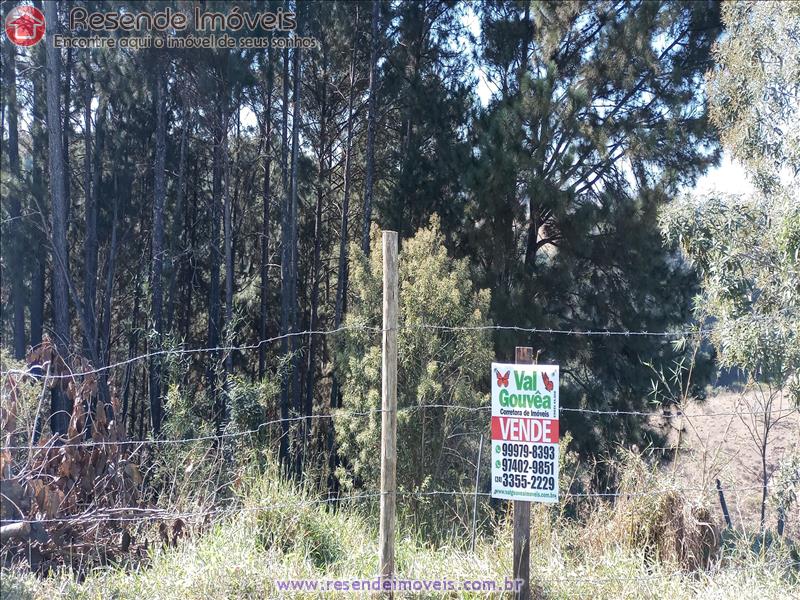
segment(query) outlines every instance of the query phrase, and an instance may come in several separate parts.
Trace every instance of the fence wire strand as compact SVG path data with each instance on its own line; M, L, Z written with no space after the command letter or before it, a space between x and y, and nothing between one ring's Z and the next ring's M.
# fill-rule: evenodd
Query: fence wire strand
M367 416L384 413L382 408L365 411L353 411L345 409L335 409L335 413L297 416L275 419L264 422L252 429L199 436L174 439L161 438L111 441L107 440L88 440L77 442L60 442L56 437L50 438L40 445L8 445L0 444L0 449L12 451L26 450L28 451L83 447L124 446L154 446L187 444L208 441L216 441L254 435L268 427L285 423L293 423L335 419L344 416ZM727 416L755 416L766 415L765 411L738 411L703 413L675 413L665 414L631 411L603 411L587 409L560 407L559 411L605 416L639 416L670 419L671 418L713 418ZM430 409L464 410L469 411L489 411L491 406L476 406L437 404L423 404L397 408L397 412L402 413ZM767 410L770 416L787 415L800 412L793 408ZM678 448L661 447L647 448L643 450L674 450Z
M287 333L260 340L249 344L192 348L167 348L146 353L107 365L82 371L49 375L50 379L69 379L97 374L123 366L161 356L176 356L198 354L239 352L257 350L262 346L294 337L321 336L335 335L347 331L368 331L379 334L384 331L383 327L364 325L345 325L331 330L309 330ZM682 338L709 334L711 329L671 331L587 330L577 330L534 328L506 325L451 326L427 324L398 325L397 330L425 329L429 330L459 332L470 331L511 331L521 333L544 335L558 335L582 337L594 337L601 336ZM26 369L16 369L0 370L0 376L5 377L12 374L37 376L33 373L33 366Z
M98 509L68 516L37 519L13 519L15 523L41 524L50 523L97 523L163 521L180 519L186 521L196 521L212 516L222 517L251 512L264 512L292 508L318 506L368 500L375 500L392 492L372 492L359 494L315 499L294 499L288 502L232 507L220 507L190 511L171 511L167 509L135 507L113 507L105 509ZM564 498L596 498L654 496L681 491L709 494L717 494L716 489L709 487L675 487L637 492L608 492L564 493ZM395 491L397 497L416 499L439 497L471 497L491 498L491 493L462 490L439 490L435 491ZM728 493L763 491L763 486L747 486L727 489ZM136 513L135 517L127 513Z

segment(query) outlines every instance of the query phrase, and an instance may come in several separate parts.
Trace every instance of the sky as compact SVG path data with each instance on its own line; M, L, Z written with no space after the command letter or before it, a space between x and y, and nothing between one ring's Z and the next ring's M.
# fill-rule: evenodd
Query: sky
M714 191L722 192L730 194L744 194L752 192L754 188L747 178L744 170L739 164L732 160L729 154L725 151L720 165L712 169L699 179L694 189L694 193L702 195Z

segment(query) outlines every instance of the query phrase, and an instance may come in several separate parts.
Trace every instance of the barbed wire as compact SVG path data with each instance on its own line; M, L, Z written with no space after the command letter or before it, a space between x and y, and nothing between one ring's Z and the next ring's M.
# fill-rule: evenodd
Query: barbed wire
M295 499L290 502L265 505L241 506L228 508L220 507L190 511L172 511L168 509L135 507L114 507L89 511L70 516L39 519L14 519L13 523L82 523L134 522L143 521L188 520L210 516L231 515L248 512L255 512L304 506L310 506L369 499L380 498L385 493L375 492L333 498L317 499ZM125 513L141 513L136 516L126 516Z
M88 440L80 442L50 443L58 438L50 438L46 444L36 446L30 445L4 446L0 443L0 449L13 450L35 450L40 449L105 446L148 445L156 446L207 441L218 441L222 439L233 438L256 434L266 427L287 422L299 422L308 420L331 419L336 418L337 414L315 414L317 415L286 417L267 421L252 429L232 432L225 432L194 437L170 439L122 440L117 441L109 440ZM366 416L376 413L383 413L382 408L368 411L348 411L344 413L352 416Z
M384 331L383 327L364 325L346 325L330 330L307 330L282 334L248 344L191 348L169 348L148 352L103 366L81 371L59 374L50 374L49 379L70 379L97 374L134 363L161 356L179 356L195 354L240 352L260 349L264 345L296 337L319 336L333 335L347 331L370 331L374 333L380 333ZM581 330L526 327L511 325L492 325L452 326L428 324L399 325L395 330L424 329L455 332L464 331L506 331L542 335L557 335L583 337L648 337L681 338L710 335L714 329L702 328L690 330L666 331L597 330ZM6 377L13 374L39 377L34 371L40 365L31 365L24 369L14 369L0 370L0 377Z
M334 413L295 416L270 420L262 423L251 429L192 437L124 440L86 440L78 442L59 442L58 438L53 437L38 445L4 445L0 442L0 449L12 451L27 450L43 450L82 447L125 446L145 445L150 446L175 445L209 441L216 441L254 435L271 426L280 424L332 419L340 418L344 416L367 416L384 413L384 409L377 408L371 410L361 411L336 408ZM679 413L665 414L630 411L602 411L591 409L570 408L560 407L560 411L583 413L608 416L643 416L661 418L714 418L724 416L754 416L765 415L766 411L743 411L700 413ZM395 412L402 413L430 409L441 409L475 411L488 411L492 406L475 406L440 404L423 404L398 408ZM800 410L796 408L772 409L768 411L771 417L796 413L800 414ZM651 448L646 447L642 450L678 450L665 447Z
M107 365L82 371L50 375L50 379L69 379L97 374L133 363L160 356L178 356L190 354L225 353L240 351L256 350L264 345L295 337L334 335L346 331L370 331L374 333L380 333L384 331L383 327L364 325L346 325L330 330L309 330L285 333L248 344L192 348L168 348L145 353ZM706 329L675 331L658 331L596 330L572 330L501 325L451 326L427 324L399 325L395 330L426 329L441 331L488 331L493 330L545 335L590 336L656 337L675 338L705 335L711 331ZM36 376L32 371L39 365L32 365L25 369L9 369L0 371L0 376L5 377L12 374Z
M231 515L244 512L273 510L304 505L315 505L377 499L383 493L369 493L343 497L297 501L284 504L212 508L207 510L178 512L165 509L150 509L138 507L123 507L111 509L97 509L75 515L45 519L29 519L13 522L44 523L94 523L162 521L172 519L201 519L213 516ZM265 428L285 423L306 422L343 416L365 416L383 413L383 409L360 411L338 409L332 414L300 415L270 420L260 424L253 429L176 439L121 440L117 441L105 440L58 443L58 438L52 438L43 445L0 445L3 450L49 450L54 448L147 445L171 445L222 440L257 434ZM361 331L382 332L383 328L364 325L349 325L330 330L292 332L261 340L253 344L199 348L170 348L144 354L105 366L68 374L48 375L46 379L63 379L89 376L154 357L203 353L255 350L266 344L300 336L331 335L346 331ZM710 330L665 332L593 330L559 330L496 325L466 326L419 325L400 326L398 329L422 328L441 331L475 331L502 330L538 334L581 336L643 336L682 337L707 334ZM669 413L617 410L604 410L574 407L560 407L559 411L600 416L636 416L662 418L711 418L725 416L776 414L796 412L794 408L765 411L732 411L708 413ZM567 493L564 497L607 498L650 496L676 492L718 493L712 487L671 487L663 489L628 492L583 492ZM416 498L444 496L491 497L489 492L442 490L422 492L397 492L398 496ZM395 409L400 412L434 409L485 411L492 409L487 405L475 406L444 404L422 404ZM11 369L0 372L5 377L15 374L39 377L33 373L35 365L24 369ZM729 488L728 493L763 491L764 486ZM677 448L643 448L647 450L677 450Z
M256 350L264 345L296 337L335 335L347 331L368 331L379 333L384 331L383 327L364 325L346 325L330 330L308 330L285 333L248 344L191 348L168 348L145 353L107 365L83 371L49 375L53 379L68 379L96 374L137 362L160 356L178 356L190 354L217 353L226 353L240 351ZM416 324L401 325L393 329L397 331L413 329L425 329L456 332L463 331L511 331L521 333L544 335L556 335L582 337L647 337L680 338L707 336L713 332L714 328L699 328L686 330L660 331L612 330L608 329L592 330L526 327L514 325L497 325L493 324L464 326L452 326L420 323ZM13 374L37 376L32 371L38 365L33 365L25 369L14 369L0 370L0 377L6 377ZM768 320L775 318L771 314L753 318Z
M689 337L699 335L705 335L711 332L711 329L704 329L673 331L650 331L616 330L603 329L599 330L579 330L569 329L535 328L511 325L485 325L463 326L452 326L428 324L414 324L398 326L398 330L415 328L448 331L509 331L545 335L581 336L592 337L608 337L612 336L629 337Z
M376 332L382 331L381 327L373 327L362 325L342 326L332 330L312 330L297 332L291 332L264 339L254 343L236 346L219 346L195 348L169 348L146 353L107 365L87 370L62 374L49 374L48 379L72 379L97 374L123 366L160 356L178 356L190 354L221 353L259 349L261 346L286 339L311 335L333 335L341 332L353 330L370 330ZM41 365L31 365L23 369L10 369L0 371L0 376L19 375L35 377L41 377L33 371Z
M568 492L562 495L566 497L581 497L585 498L592 497L606 498L613 497L627 497L654 496L676 492L707 493L718 493L716 488L706 486L694 487L680 487L675 486L654 490L623 492ZM491 493L462 490L444 490L440 491L416 492L398 492L398 496L473 496L492 498ZM725 493L763 491L763 485L725 489ZM774 488L773 484L767 484L767 489Z
M557 408L561 412L570 412L609 416L640 416L670 419L675 418L697 418L746 415L762 415L768 412L772 415L785 413L800 412L799 408L773 409L766 411L743 411L700 413L667 413L617 410L604 410L575 407L565 407L561 406ZM433 408L466 410L471 411L483 411L492 410L490 405L473 406L442 404L425 404L415 406L398 408L398 411ZM382 412L379 408L378 412Z
M392 493L387 491L366 493L344 496L315 499L296 499L283 503L229 507L218 507L193 511L173 511L161 508L127 507L113 507L95 510L62 517L54 517L38 519L4 519L5 524L16 523L40 524L51 523L75 523L86 524L95 523L182 520L197 520L212 516L228 516L245 513L344 503L355 501L374 500ZM672 487L663 489L632 492L570 492L563 494L563 498L596 498L654 496L677 492L708 493L718 494L715 488L708 487ZM490 498L492 493L462 490L439 490L437 491L397 491L395 496L403 498L451 497L456 496ZM762 491L764 486L748 486L726 489L726 493ZM127 513L139 513L134 516Z
M752 411L738 411L703 413L677 413L661 414L654 412L625 411L613 410L604 411L600 410L579 408L561 407L560 410L566 412L573 412L609 416L643 416L669 419L678 418L700 418L730 416L765 415L768 413L773 416L781 414L790 414L796 412L800 412L798 408L775 409Z

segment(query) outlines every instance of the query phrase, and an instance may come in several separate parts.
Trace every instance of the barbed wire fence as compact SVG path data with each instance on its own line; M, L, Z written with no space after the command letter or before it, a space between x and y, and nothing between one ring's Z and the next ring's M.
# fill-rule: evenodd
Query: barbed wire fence
M193 510L172 510L164 508L135 506L91 507L75 514L42 518L15 518L12 523L27 524L80 525L163 522L177 519L198 524L250 512L276 511L298 506L326 506L378 501L383 494L378 492L344 494L320 498L295 498L284 504L278 503L212 507ZM12 444L10 435L0 441L0 453L27 452L29 456L33 453L111 447L115 449L191 445L205 442L216 443L255 436L271 428L289 423L300 424L332 420L342 416L357 417L375 416L385 412L379 408L363 411L338 408L329 414L296 415L263 421L251 429L171 439L161 438L106 440L67 440L54 436L39 443ZM250 344L192 348L176 347L145 353L106 365L81 369L64 373L51 373L48 364L31 364L23 369L0 369L0 383L10 380L39 382L46 387L49 381L68 380L77 382L82 379L145 361L151 358L209 354L219 356L234 352L250 352L291 337L329 336L356 331L382 333L384 328L366 325L347 325L335 329L293 332L264 339ZM710 335L713 330L700 328L676 331L580 330L534 328L505 325L450 326L429 324L399 325L396 330L423 330L452 332L483 331L507 331L534 335L586 337L658 337L666 340L697 339ZM572 406L559 406L560 412L582 414L588 418L603 417L639 417L649 419L708 419L751 416L769 418L765 412L752 410L709 412L685 412L679 407L651 411L619 410L605 410ZM566 491L564 499L589 498L611 500L641 496L657 496L676 492L715 495L719 492L712 486L676 486L661 489L601 492ZM490 498L491 494L479 490L476 485L474 490L436 490L396 491L398 497L408 499L447 497ZM492 408L488 405L475 406L441 403L424 403L397 408L398 414L426 410L488 412ZM765 485L732 487L725 491L734 494L764 492ZM678 447L644 447L643 452L666 452L682 450ZM796 413L797 407L771 409L772 416Z

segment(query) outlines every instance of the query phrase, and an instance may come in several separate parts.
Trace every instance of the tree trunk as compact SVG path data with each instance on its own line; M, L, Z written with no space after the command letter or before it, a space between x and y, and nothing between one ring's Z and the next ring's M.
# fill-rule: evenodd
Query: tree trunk
M83 304L87 319L89 330L85 332L86 355L97 349L97 333L95 308L96 300L96 286L98 263L97 205L97 195L93 189L94 177L92 171L92 125L91 120L92 84L87 73L87 78L84 85L84 187L85 212L84 268ZM95 152L100 153L100 149L96 147ZM91 68L87 65L87 71Z
M69 220L71 208L71 175L69 149L70 142L71 122L71 90L73 59L73 53L72 48L68 48L66 54L65 74L63 84L64 101L62 139L63 167L65 192L65 200L67 220Z
M47 115L49 146L49 162L52 216L51 238L53 258L54 335L57 348L64 359L68 359L70 343L69 316L67 244L66 232L67 222L67 199L65 187L65 172L60 103L60 51L54 44L55 27L50 27L46 33L47 97ZM51 425L54 433L65 434L68 422L68 407L65 394L54 388ZM58 22L57 3L47 2L45 6L46 21L54 24Z
M107 261L105 286L103 294L103 308L101 314L101 320L100 343L102 359L105 365L109 364L110 354L111 312L112 307L113 289L113 284L115 276L118 241L118 186L115 180L114 189L112 224L112 228ZM109 371L103 371L104 378Z
M311 308L309 324L309 350L307 364L304 415L309 418L313 412L313 402L315 382L315 369L317 345L317 336L313 333L318 326L320 260L322 236L322 209L328 169L326 159L328 140L327 126L328 110L327 95L328 91L327 82L328 77L327 58L327 49L323 47L323 61L322 86L320 109L318 178L316 198L314 230L314 244L311 283ZM305 419L304 424L305 445L308 444L310 429L310 419Z
M113 285L115 274L117 250L117 244L119 192L118 178L115 173L113 182L112 219L112 227L106 264L106 278L103 293L103 304L99 319L98 332L97 351L101 365L109 365L110 356ZM109 390L108 384L109 370L104 370L99 374L101 390ZM101 177L98 172L103 168L99 159L96 165L94 190L96 195ZM105 105L103 104L100 111L96 132L100 133L103 129L102 123L105 115ZM98 135L97 149L101 151L103 144L102 137ZM124 419L124 411L123 414L114 417ZM111 401L110 392L106 398ZM95 206L99 205L96 200Z
M291 258L291 247L290 230L291 224L290 197L288 183L288 110L289 88L289 49L284 47L283 58L283 76L281 152L282 185L283 201L281 235L281 322L280 332L282 336L281 348L283 356L288 356L290 348L288 335L289 331L289 285ZM289 426L287 420L289 416L289 390L291 373L284 373L281 388L280 411L282 434L280 440L279 457L285 469L289 470L288 438L289 434Z
M45 105L44 78L40 69L36 69L32 74L33 82L32 121L32 147L31 190L34 203L34 210L45 213L45 189L43 159L45 142L44 123L46 110ZM42 341L43 333L47 260L44 251L35 253L35 263L32 279L30 307L30 344L37 347ZM43 250L47 244L46 236L39 227L34 227L34 246ZM34 52L41 64L44 58L42 47L38 47ZM41 222L45 222L45 217L42 213Z
M529 272L533 268L538 247L538 232L540 225L534 198L529 198L529 209L528 232L524 262L526 268Z
M226 125L223 140L223 210L225 274L225 346L235 346L235 325L233 319L233 295L234 273L233 240L232 220L233 216L232 200L230 192L230 165L227 130ZM229 378L233 369L233 350L229 349L224 353L223 388L224 393L220 395L220 422L223 428L229 417Z
M8 146L9 182L8 201L11 237L8 275L11 279L11 301L13 308L13 352L16 359L24 358L26 350L25 311L25 242L24 237L25 225L22 220L20 155L19 154L18 117L16 71L16 52L14 44L6 43L4 47L6 54L4 58L4 69L8 79L7 91Z
M158 72L155 89L156 117L154 175L154 196L152 242L151 285L151 295L152 341L150 345L150 352L157 352L161 350L163 330L163 284L162 280L163 262L164 210L166 191L165 169L166 151L166 81L165 64L157 65ZM151 426L154 437L158 438L160 434L162 411L162 361L160 356L151 356L149 368L149 387Z
M354 47L350 67L350 89L348 99L348 114L346 128L346 135L342 215L340 229L338 272L334 320L334 329L338 329L342 324L346 307L346 302L348 278L348 257L347 253L349 210L349 202L351 183L351 163L355 69L355 44ZM339 406L339 388L338 381L334 376L331 394L331 408Z
M760 532L763 534L765 530L766 520L766 510L768 491L768 482L769 478L767 466L767 455L770 427L771 414L768 408L764 415L764 428L763 435L760 446L761 470L762 484L762 494L760 510Z
M228 140L226 131L223 144L224 175L223 188L224 213L223 217L224 229L225 277L225 312L226 346L230 341L231 345L235 345L233 315L234 260L233 256L232 201L230 191L230 161L228 147ZM226 387L228 376L232 373L233 363L233 350L225 353L225 365Z
M225 132L227 123L224 113L222 94L220 89L215 118L215 138L213 152L212 180L211 232L209 249L210 254L209 317L208 346L212 348L218 347L220 343L221 324L220 291L220 220L222 189L222 181L225 155L223 147L226 136ZM209 362L207 366L207 376L208 388L211 398L217 431L221 433L223 417L218 395L216 376L218 352L212 351L209 356Z
M297 309L298 251L298 191L297 187L298 177L299 135L301 113L300 109L301 105L301 49L296 47L293 51L293 90L292 143L290 214L290 326L292 333L296 334L298 330ZM291 338L292 363L290 372L291 392L297 414L302 414L303 406L300 384L300 357L297 351L298 337L294 334ZM298 447L296 466L296 475L300 473L299 465L302 459ZM301 30L298 14L298 35Z
M343 197L340 230L338 268L333 330L338 329L342 324L346 307L348 280L348 242L349 204L351 184L351 168L354 93L355 83L355 40L354 38L350 67L350 74L346 131ZM328 482L329 492L334 496L338 493L339 483L335 476L335 472L339 464L339 460L335 440L335 429L332 420L328 432L327 446L329 471ZM330 409L334 409L341 405L341 393L338 379L334 373L332 379L330 401ZM371 180L367 188L371 197ZM373 6L373 19L375 16L375 11ZM369 236L367 225L367 241Z
M187 140L190 112L185 104L183 110L183 124L180 143L178 175L174 216L169 243L169 254L170 260L169 281L167 289L167 300L165 324L166 331L173 331L174 309L177 281L177 275L183 259L176 260L176 250L182 227L183 205L185 196L187 151Z
M262 202L263 213L260 246L261 253L260 276L260 309L259 332L260 339L259 350L259 379L263 380L266 370L266 350L267 327L269 256L270 196L272 148L271 144L272 124L272 108L274 77L272 47L267 50L267 85L263 131L264 135L264 176Z
M137 269L134 282L134 296L133 311L131 315L130 327L128 335L128 352L127 357L128 361L132 360L137 350L139 333L138 318L141 296L140 273ZM130 390L133 389L133 397L135 403L136 385L136 364L132 362L128 362L125 369L123 388L123 420L127 419L129 412L128 408L129 404ZM135 405L133 405L130 411L131 417L131 426L129 429L129 436L134 432L133 426L135 425Z
M364 207L363 206L364 219L362 235L362 251L369 256L370 248L370 232L373 197L375 161L374 157L375 151L377 78L377 64L379 25L379 0L373 0L372 5L369 90L367 124L365 180Z
M4 69L8 76L7 99L8 137L9 191L8 200L11 236L10 253L8 260L9 267L8 271L11 279L11 297L13 308L13 347L14 357L18 359L24 358L26 350L25 311L25 241L24 237L25 225L22 220L21 199L21 178L19 148L17 91L16 74L16 51L13 44L5 43L6 54L4 62Z
M198 210L197 166L196 164L194 169L195 177L195 185L193 191L193 202L187 203L186 207L187 213L186 221L189 226L188 237L188 243L189 253L187 258L184 277L186 290L186 298L184 303L183 324L183 339L189 339L191 331L191 323L192 307L196 265L195 260L196 236L196 225Z

